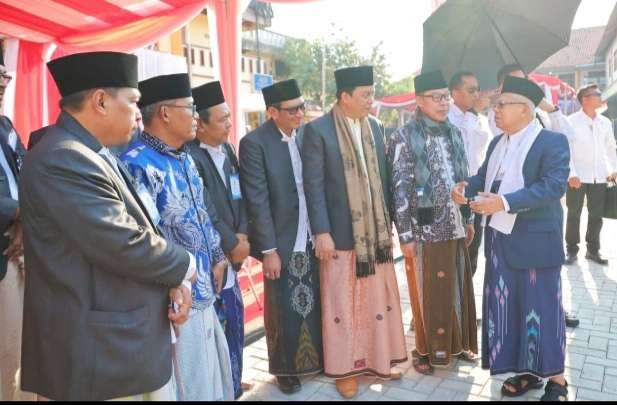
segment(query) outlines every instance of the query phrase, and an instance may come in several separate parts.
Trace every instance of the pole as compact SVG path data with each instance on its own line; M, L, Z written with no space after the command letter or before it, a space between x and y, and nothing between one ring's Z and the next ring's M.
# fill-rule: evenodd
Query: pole
M184 42L187 53L187 72L190 79L192 82L192 48L190 40L190 33L188 28L190 24L190 22L189 21L182 29L183 42Z
M261 70L261 59L260 50L259 29L259 13L256 6L254 13L255 11L256 21L256 43L257 63L257 73L262 73Z
M325 40L322 44L322 53L321 76L322 87L321 92L321 102L322 112L325 112L326 105L326 51L326 47Z

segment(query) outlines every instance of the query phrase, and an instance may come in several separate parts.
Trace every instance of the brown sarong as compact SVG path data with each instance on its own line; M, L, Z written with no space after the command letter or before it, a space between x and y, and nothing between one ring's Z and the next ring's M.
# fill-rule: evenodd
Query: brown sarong
M475 302L471 268L468 253L463 239L442 242L426 243L419 246L416 260L406 259L406 271L413 315L416 351L419 356L429 356L432 365L448 365L453 356L466 352L478 353L477 342L477 332Z
M399 292L393 263L375 264L376 274L360 279L356 275L356 259L354 251L337 251L338 258L327 261L321 261L320 268L324 361L324 370L326 375L333 378L343 378L367 373L389 379L392 365L407 361L405 340L401 312Z

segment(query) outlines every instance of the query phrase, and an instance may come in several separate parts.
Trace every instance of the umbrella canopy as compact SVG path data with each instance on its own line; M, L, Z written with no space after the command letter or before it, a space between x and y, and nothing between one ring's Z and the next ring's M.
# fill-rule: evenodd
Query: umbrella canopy
M441 70L447 80L460 70L470 71L477 76L483 89L497 86L497 72L505 64L518 63L529 73L549 57L569 43L572 24L581 0L449 0L424 22L424 38L423 71Z

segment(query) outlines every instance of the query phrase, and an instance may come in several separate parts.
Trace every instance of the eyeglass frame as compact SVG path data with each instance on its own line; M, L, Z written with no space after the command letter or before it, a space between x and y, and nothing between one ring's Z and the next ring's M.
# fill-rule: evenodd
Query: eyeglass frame
M291 115L297 115L300 110L304 113L306 110L306 104L304 101L303 103L297 106L288 108L283 108L279 106L274 105L273 107L277 109L279 111L284 111Z
M433 102L438 103L443 101L448 102L452 101L452 96L450 92L447 93L438 95L436 94L432 94L428 95L424 94L416 95L419 97L427 98L431 98Z
M164 106L168 107L177 108L192 109L192 116L195 116L197 112L197 106L196 104L188 105L183 106L183 105L166 104L162 104L159 106Z

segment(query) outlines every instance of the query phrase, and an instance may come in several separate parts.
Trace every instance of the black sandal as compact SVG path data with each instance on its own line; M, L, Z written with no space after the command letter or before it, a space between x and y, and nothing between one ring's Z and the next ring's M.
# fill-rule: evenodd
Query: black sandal
M428 356L419 356L421 357L414 358L412 362L414 369L419 373L425 375L433 375L434 373L434 369L432 365L430 363Z
M502 395L509 397L518 397L523 395L532 389L541 389L543 385L543 381L537 377L531 374L523 374L511 377L504 381L501 390ZM505 384L507 384L516 390L513 392L506 388ZM524 386L523 383L527 383Z
M568 388L567 390L568 385L567 380L565 386L549 380L545 388L545 394L541 397L540 401L544 401L561 402L568 401Z
M478 358L471 352L462 352L456 357L462 361L470 363L477 364L478 360Z

